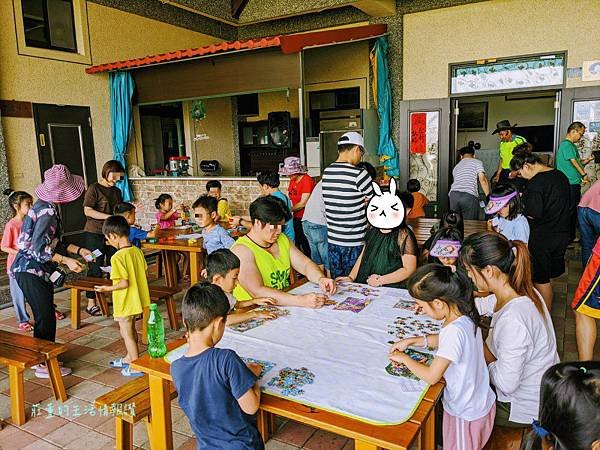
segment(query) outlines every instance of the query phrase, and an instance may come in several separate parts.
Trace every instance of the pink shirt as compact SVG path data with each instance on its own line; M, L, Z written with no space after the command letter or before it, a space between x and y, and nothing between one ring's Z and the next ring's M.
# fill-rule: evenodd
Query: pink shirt
M578 206L581 207L586 207L594 210L600 213L600 181L596 181L583 195L580 202Z
M17 240L24 222L17 217L13 217L5 226L4 232L2 236L1 246L10 248L18 250L17 245ZM7 261L7 273L9 273L12 265L17 255L12 254L8 254Z
M158 211L155 216L158 222L160 229L165 229L170 228L175 226L175 223L178 218L178 214L176 210L169 219L163 219L164 212Z

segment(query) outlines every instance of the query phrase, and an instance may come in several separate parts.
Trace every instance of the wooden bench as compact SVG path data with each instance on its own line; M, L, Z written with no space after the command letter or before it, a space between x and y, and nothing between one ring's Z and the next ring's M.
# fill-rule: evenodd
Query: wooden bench
M133 426L141 420L145 420L148 430L148 435L151 435L150 425L151 419L150 397L149 392L148 376L144 375L131 381L124 385L99 397L95 401L95 407L100 408L106 407L113 410L115 417L115 438L117 450L129 450L133 449ZM171 383L170 394L171 400L177 396L174 386Z
M81 309L80 304L82 292L95 292L94 287L98 285L112 285L112 281L101 278L85 277L65 284L66 287L71 289L71 325L73 329L79 329L81 324ZM172 288L164 286L149 286L150 298L152 302L157 302L164 299L166 305L171 329L178 330L178 323L175 304L173 297L179 290L176 288ZM108 296L103 293L96 292L96 297L104 315L108 317ZM145 337L146 319L143 323L144 332L142 336ZM144 313L144 319L147 317L147 310Z
M408 219L407 224L411 226L420 247L423 245L425 241L431 237L431 231L432 227L436 227L439 225L440 219L432 218L420 218L416 219ZM475 233L488 230L488 225L487 221L465 220L464 223L464 231L465 237Z
M523 428L510 428L498 426L495 426L491 436L484 448L484 450L519 450L521 447L521 442L524 436L528 433L530 429L529 427Z
M156 270L157 278L161 278L163 269L162 266L162 253L160 250L148 249L141 249L148 264L148 260L154 258L156 266Z
M66 345L0 330L0 364L8 365L9 373L12 422L17 425L25 424L25 406L23 373L25 369L44 362L48 369L52 390L56 399L63 402L67 400L67 396L57 360L57 356L69 350Z

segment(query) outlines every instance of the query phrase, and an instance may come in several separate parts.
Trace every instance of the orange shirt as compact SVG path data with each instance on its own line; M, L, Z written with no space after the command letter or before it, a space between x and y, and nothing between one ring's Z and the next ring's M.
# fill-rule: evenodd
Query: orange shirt
M419 192L413 192L412 194L414 201L413 207L410 212L406 217L410 219L416 218L425 217L425 213L424 208L428 203L427 197L423 194Z

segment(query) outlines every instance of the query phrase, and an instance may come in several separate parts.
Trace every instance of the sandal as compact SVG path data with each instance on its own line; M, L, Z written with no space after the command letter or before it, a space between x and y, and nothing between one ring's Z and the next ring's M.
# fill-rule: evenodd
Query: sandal
M65 319L65 315L60 312L61 311L55 310L55 314L56 320L60 321L61 320Z
M144 372L138 371L131 369L128 365L128 367L122 369L121 372L122 376L129 377L139 377L144 375Z
M33 331L33 326L28 322L23 322L18 325L18 328L22 331L29 332Z
M87 307L85 311L91 316L99 316L101 315L101 311L99 307L96 305L91 306L93 307Z
M117 358L114 360L109 362L109 367L114 368L120 368L122 369L127 368L129 367L129 363L124 362L123 359L125 358Z

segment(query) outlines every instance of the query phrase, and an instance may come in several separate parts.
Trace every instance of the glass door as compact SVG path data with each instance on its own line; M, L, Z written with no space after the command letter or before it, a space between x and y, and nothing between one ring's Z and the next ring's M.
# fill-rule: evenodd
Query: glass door
M426 195L430 202L429 206L426 210L428 216L437 217L448 208L448 199L450 164L450 151L449 147L450 127L450 99L435 99L431 100L406 101L401 103L400 114L401 121L399 147L400 171L400 185L403 190L408 180L414 178L421 183L421 192Z
M590 185L600 178L600 88L594 87L586 88L565 89L562 94L560 132L560 136L559 143L565 135L567 128L572 122L577 121L582 122L586 127L586 133L577 144L579 154L582 159L595 156L596 160L586 165L585 169L590 179Z

